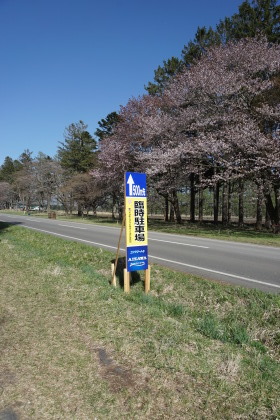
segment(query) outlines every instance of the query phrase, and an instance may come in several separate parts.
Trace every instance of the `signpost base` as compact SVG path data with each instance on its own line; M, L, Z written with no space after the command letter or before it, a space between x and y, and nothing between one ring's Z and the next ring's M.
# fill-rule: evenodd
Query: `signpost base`
M129 293L130 291L130 271L129 273L125 267L124 272L124 291L125 293Z
M112 263L111 268L112 275L112 279L111 284L114 286L116 286L116 273L118 262L120 247L121 240L122 236L122 234L125 224L125 222L126 216L124 211L122 225L120 233L116 256L115 263Z
M148 269L146 270L145 271L145 293L148 293L150 290L150 265L148 265Z
M124 280L124 291L125 293L129 293L130 291L130 276L131 276L130 272L128 272L126 268L125 268L123 272ZM146 271L145 269L144 285L145 293L149 293L150 289L150 265L148 265L148 269Z
M116 278L115 265L115 263L111 263L111 267L112 279L111 283L115 288L117 284Z

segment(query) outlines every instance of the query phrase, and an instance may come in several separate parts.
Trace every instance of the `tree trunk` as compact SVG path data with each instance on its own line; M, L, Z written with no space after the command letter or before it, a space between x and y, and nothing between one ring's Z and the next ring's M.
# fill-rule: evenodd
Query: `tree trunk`
M78 202L78 217L82 217L83 216L83 212L81 203Z
M263 199L263 192L260 185L258 185L257 200L256 219L256 230L261 230L262 228L262 219L263 215L262 211Z
M116 195L113 191L112 196L112 219L115 220L115 211L116 199Z
M272 225L278 225L279 223L279 208L278 195L276 191L275 192L275 198L276 200L275 207L274 207L271 196L268 192L265 196L266 204L266 209L268 213L272 223Z
M171 203L170 208L170 210L169 221L173 223L174 221L175 223L175 214L174 207Z
M176 222L180 224L182 223L182 219L180 209L179 202L178 198L177 191L173 191L172 194L172 202L176 218Z
M244 181L243 179L239 179L238 192L238 197L239 201L238 203L239 209L238 207L239 213L238 226L240 227L244 226Z
M276 186L274 186L275 200L275 220L276 224L279 225L280 217L280 188Z
M51 199L51 197L48 193L47 200L47 212L49 213L51 209L50 205Z
M67 204L68 203L66 203L62 201L61 201L63 208L67 216L69 213L69 208Z
M218 224L219 214L219 197L220 187L219 182L218 180L214 186L213 194L213 198L214 216L214 224Z
M199 195L199 212L198 219L199 223L202 223L203 221L203 213L204 197L204 191L202 187L199 187L198 193Z
M164 197L165 201L165 211L164 218L165 222L168 222L169 220L169 204L168 197L167 195Z
M118 211L119 217L118 221L119 220L121 222L123 221L124 211L124 203L119 203Z
M223 225L227 225L228 223L228 182L226 181L225 180L223 184L222 201L222 223Z
M265 222L265 226L267 230L270 230L272 226L271 224L271 220L270 215L267 208L267 204L266 206L266 211Z
M229 180L228 187L228 221L229 225L231 223L232 211L232 193L233 187L232 189L232 184Z
M193 173L190 176L190 222L195 222L195 193L196 195L195 188L195 177Z
M72 195L72 194L70 195L69 204L69 212L72 217L74 204L73 200Z

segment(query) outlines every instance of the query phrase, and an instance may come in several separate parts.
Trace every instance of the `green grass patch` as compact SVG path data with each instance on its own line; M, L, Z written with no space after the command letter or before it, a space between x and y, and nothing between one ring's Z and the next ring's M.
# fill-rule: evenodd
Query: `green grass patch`
M153 265L151 271L151 294L143 294L142 274L132 286L130 295L124 294L121 287L113 288L110 284L111 273L110 266L114 254L81 244L71 242L0 222L0 271L1 275L0 310L1 347L0 380L1 399L0 416L16 414L19 418L116 419L208 418L223 419L228 418L277 419L280 414L279 360L280 296L255 290L223 285Z
M214 239L226 240L240 242L251 243L270 246L280 246L280 234L275 234L270 231L265 230L261 231L257 231L254 226L254 224L247 224L243 227L239 227L235 224L227 226L222 226L222 224L215 225L215 224L208 222L200 223L193 223L185 222L181 225L174 223L167 223L162 221L150 219L149 224L149 229L162 232L178 234L189 235Z

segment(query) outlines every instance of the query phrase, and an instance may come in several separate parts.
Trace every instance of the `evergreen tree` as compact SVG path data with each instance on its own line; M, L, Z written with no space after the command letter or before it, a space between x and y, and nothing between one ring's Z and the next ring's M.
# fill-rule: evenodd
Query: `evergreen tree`
M77 123L73 123L69 125L66 129L64 134L65 140L64 142L60 142L61 145L58 149L58 157L63 168L67 169L70 173L85 173L94 167L95 162L96 158L96 142L87 130L87 125L81 120Z
M13 160L11 157L7 156L4 161L3 165L0 168L0 181L5 181L9 183L12 183L14 179L14 175L17 171L21 169L22 165L18 160Z
M219 22L214 29L210 27L207 29L206 27L198 28L194 39L184 46L181 59L175 57L163 62L163 65L158 67L154 74L154 82L149 82L145 88L150 95L157 95L162 93L169 80L175 75L182 72L185 66L189 67L192 64L204 54L209 47L245 38L251 38L263 35L267 38L269 42L276 43L280 42L280 6L278 0L245 0L239 7L239 11L231 17L227 17Z
M206 27L201 27L203 28L198 27L194 40L189 42L183 49L182 54L183 61L186 66L190 65L204 53L205 53L208 48L214 45L220 45L221 41L219 34L211 28L207 29Z
M13 173L15 172L13 161L14 160L10 157L8 155L5 159L3 164L0 169L0 181L5 181L10 183L12 180Z
M162 93L167 83L171 77L178 73L182 71L184 67L183 61L175 57L171 57L173 58L167 60L163 62L163 67L159 66L154 72L154 83L150 82L148 84L145 88L150 95L158 95Z
M33 158L32 157L33 151L32 153L29 149L25 149L23 153L20 155L19 160L22 165L26 165L32 162Z
M99 141L103 141L104 137L112 135L114 130L116 126L120 121L120 117L118 113L116 112L110 112L112 113L108 114L106 118L99 121L98 122L99 128L97 128L94 134L97 136Z
M253 0L251 3L247 0L239 6L239 12L235 14L230 18L226 18L217 25L216 30L220 37L221 41L226 42L233 40L239 40L243 38L252 38L261 35L265 35L269 42L280 42L280 7L277 3L277 0Z

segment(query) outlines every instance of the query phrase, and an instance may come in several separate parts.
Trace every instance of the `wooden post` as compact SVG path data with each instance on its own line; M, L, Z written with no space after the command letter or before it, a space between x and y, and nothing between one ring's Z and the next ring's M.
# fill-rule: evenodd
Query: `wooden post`
M113 263L111 263L111 267L112 279L111 283L115 288L116 286L116 281L115 268L115 264Z
M125 267L123 274L124 274L124 291L125 293L129 293L130 291L130 271L129 273Z
M150 290L150 266L149 264L147 270L145 270L145 293L148 293Z
M115 264L111 264L113 265L113 270L111 265L112 274L112 280L111 282L113 286L116 286L116 273L118 261L120 246L122 235L125 223L125 213L124 211L123 217L121 229L119 239L117 251L115 262Z

